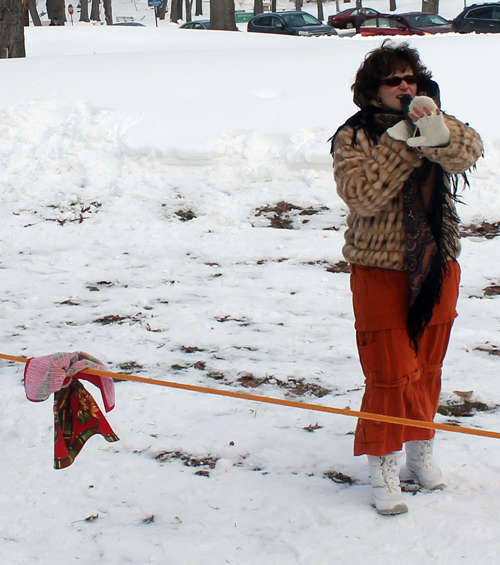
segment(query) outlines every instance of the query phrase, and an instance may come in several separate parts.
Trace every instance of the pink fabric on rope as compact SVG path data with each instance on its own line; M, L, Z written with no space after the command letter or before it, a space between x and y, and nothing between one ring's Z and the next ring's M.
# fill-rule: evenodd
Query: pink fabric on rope
M24 384L27 398L31 401L38 402L46 400L50 395L68 386L74 376L86 369L102 370L106 371L107 367L99 360L84 352L75 352L71 353L61 352L50 355L29 359L26 367ZM87 374L79 374L77 378L89 381L100 389L107 413L115 407L115 395L113 378Z

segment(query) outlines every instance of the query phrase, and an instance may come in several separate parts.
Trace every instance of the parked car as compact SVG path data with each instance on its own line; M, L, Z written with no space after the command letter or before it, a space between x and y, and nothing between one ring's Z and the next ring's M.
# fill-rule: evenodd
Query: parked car
M330 26L321 23L317 18L306 12L291 12L270 13L266 13L256 16L249 21L247 27L247 32L255 32L307 36L332 35L337 35L337 31Z
M363 14L368 17L379 14L378 11L371 8L351 8L342 11L334 15L329 15L326 23L332 27L340 29L350 29L355 27L356 19L358 15Z
M426 35L442 33L448 33L452 31L451 23L447 20L438 15L434 14L419 12L414 12L403 14L381 14L374 18L370 18L365 21L360 28L361 36L388 35Z
M468 33L472 32L481 33L500 33L500 3L485 3L483 4L476 4L466 7L452 22L452 30L461 33Z
M123 22L117 22L112 25L119 26L123 26L142 27L147 27L143 24L138 22L130 21L127 21Z
M210 21L208 20L195 20L197 21L193 21L185 23L179 26L179 29L198 29L209 30L210 28Z

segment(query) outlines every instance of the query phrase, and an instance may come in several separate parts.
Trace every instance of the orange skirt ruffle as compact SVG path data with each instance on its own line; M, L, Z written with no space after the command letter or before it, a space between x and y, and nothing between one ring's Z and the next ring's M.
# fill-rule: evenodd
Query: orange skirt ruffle
M435 307L432 320L419 342L419 350L417 355L410 343L406 327L408 307L408 273L394 270L351 265L351 279L358 350L365 379L365 391L361 407L361 411L432 422L437 411L441 387L441 370L456 312L460 275L460 267L456 261L449 261L440 303ZM366 454L380 456L402 449L402 444L408 441L432 439L435 431L359 419L356 430L354 448L354 455Z

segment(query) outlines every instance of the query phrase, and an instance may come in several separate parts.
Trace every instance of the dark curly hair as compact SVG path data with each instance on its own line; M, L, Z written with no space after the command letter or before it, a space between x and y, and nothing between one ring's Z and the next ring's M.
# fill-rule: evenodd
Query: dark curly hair
M388 38L377 48L368 53L357 72L354 83L351 87L355 104L359 107L365 106L370 100L375 99L382 80L396 71L402 71L409 66L417 77L419 90L431 79L432 73L421 62L418 50L411 48L407 43L395 44Z

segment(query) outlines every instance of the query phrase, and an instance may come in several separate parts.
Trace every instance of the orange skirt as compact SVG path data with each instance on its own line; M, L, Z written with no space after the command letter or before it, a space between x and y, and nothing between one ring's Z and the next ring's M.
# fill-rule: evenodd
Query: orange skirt
M365 391L361 407L361 411L432 422L437 411L441 387L441 370L456 312L460 275L460 267L456 261L449 261L440 302L435 308L432 319L419 342L419 350L417 355L410 343L406 327L408 307L408 273L394 270L351 265L351 280L358 350L365 379ZM356 430L354 448L354 455L365 454L379 456L402 449L402 444L408 441L432 439L435 431L359 419Z

